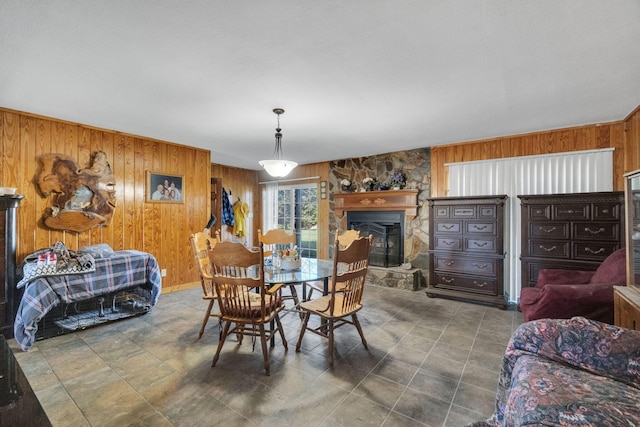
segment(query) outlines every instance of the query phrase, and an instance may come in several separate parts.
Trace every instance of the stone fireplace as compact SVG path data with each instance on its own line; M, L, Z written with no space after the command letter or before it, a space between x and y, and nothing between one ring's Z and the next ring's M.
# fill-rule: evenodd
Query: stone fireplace
M361 235L373 234L373 243L367 280L371 283L379 286L392 287L415 290L424 285L424 279L420 268L405 269L400 266L408 259L407 249L407 226L417 215L419 190L414 189L341 193L334 194L335 205L334 210L337 217L343 219L342 229L359 229Z

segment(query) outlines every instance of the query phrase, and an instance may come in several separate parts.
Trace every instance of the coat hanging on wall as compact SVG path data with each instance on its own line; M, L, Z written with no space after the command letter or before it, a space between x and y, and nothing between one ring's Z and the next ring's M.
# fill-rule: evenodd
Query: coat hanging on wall
M66 155L54 153L38 156L39 170L36 174L35 180L37 188L43 197L51 197L51 205L44 213L42 218L45 226L51 229L78 232L86 231L97 226L107 226L111 220L116 205L115 194L115 179L105 153L101 151L93 152L88 167L82 169L78 168L74 159Z

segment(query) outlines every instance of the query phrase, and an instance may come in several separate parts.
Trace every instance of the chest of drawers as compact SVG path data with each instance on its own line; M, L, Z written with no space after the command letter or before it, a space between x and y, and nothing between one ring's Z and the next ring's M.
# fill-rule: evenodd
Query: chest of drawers
M16 287L16 256L17 234L17 210L19 203L24 196L20 195L0 195L0 333L8 338L13 337L13 325L19 301L19 291Z
M429 280L427 293L429 297L441 296L462 298L468 300L489 303L505 309L507 305L504 295L504 249L505 229L504 219L506 196L432 198L428 200L430 233L429 238Z
M521 287L535 286L539 271L545 268L580 270L595 270L607 256L624 246L624 192L598 192L592 193L557 194L553 195L518 195L521 202L521 234L522 238L521 257Z

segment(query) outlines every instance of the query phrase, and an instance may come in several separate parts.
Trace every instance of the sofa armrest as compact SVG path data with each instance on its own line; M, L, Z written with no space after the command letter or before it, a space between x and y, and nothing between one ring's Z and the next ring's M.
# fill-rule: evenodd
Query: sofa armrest
M596 271L567 270L559 269L543 269L539 271L537 282L535 287L540 288L550 283L561 284L565 283L570 284L588 284Z
M529 321L546 318L567 319L577 316L582 316L607 323L613 323L614 317L613 294L613 284L548 284L541 288L522 288L520 299L520 307L525 321Z

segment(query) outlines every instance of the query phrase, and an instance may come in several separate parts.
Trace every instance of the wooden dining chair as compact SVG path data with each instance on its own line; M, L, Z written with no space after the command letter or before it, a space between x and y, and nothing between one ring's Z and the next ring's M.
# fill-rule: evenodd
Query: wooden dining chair
M344 248L345 247L349 246L353 241L359 238L360 238L360 231L351 229L352 230L347 230L340 234L337 237L339 245Z
M368 237L361 237L353 241L349 246L342 248L337 237L334 246L333 271L328 295L301 303L300 307L304 314L303 322L296 348L299 353L304 334L308 331L329 339L329 364L334 365L334 331L338 328L347 324L355 326L361 338L364 347L368 349L366 340L356 313L362 308L362 300L373 236L369 235ZM308 326L311 315L317 315L321 321L317 327Z
M348 247L352 242L360 237L360 231L351 229L352 230L347 230L340 234L337 234L338 245L342 248ZM324 293L324 285L320 283L308 282L307 285L308 290L307 299L310 299L313 294L314 290L319 292ZM338 291L343 284L338 283ZM329 285L331 286L331 282Z
M192 251L196 265L197 265L203 292L203 299L209 301L208 307L200 329L198 339L202 337L204 331L210 317L219 318L219 312L213 312L214 304L216 300L216 292L211 280L212 276L212 268L208 253L209 249L214 247L219 241L219 231L216 231L216 237L212 237L206 232L198 232L190 235L190 240Z
M272 229L263 234L262 233L261 229L258 229L258 239L264 246L264 257L270 257L275 252L279 250L294 249L296 239L295 228L291 234L282 229ZM299 304L299 299L296 288L296 283L289 284L289 294L284 296L285 299L292 299L296 311Z
M269 354L266 343L279 332L285 351L288 347L279 315L284 306L281 291L281 285L273 285L267 288L264 279L264 263L263 246L260 242L258 250L252 250L245 247L243 243L222 241L209 250L209 256L213 270L212 281L216 290L219 304L220 319L223 324L222 334L212 364L212 368L216 365L226 338L231 334L237 334L241 345L243 336L259 337L261 344L266 374L270 374Z

